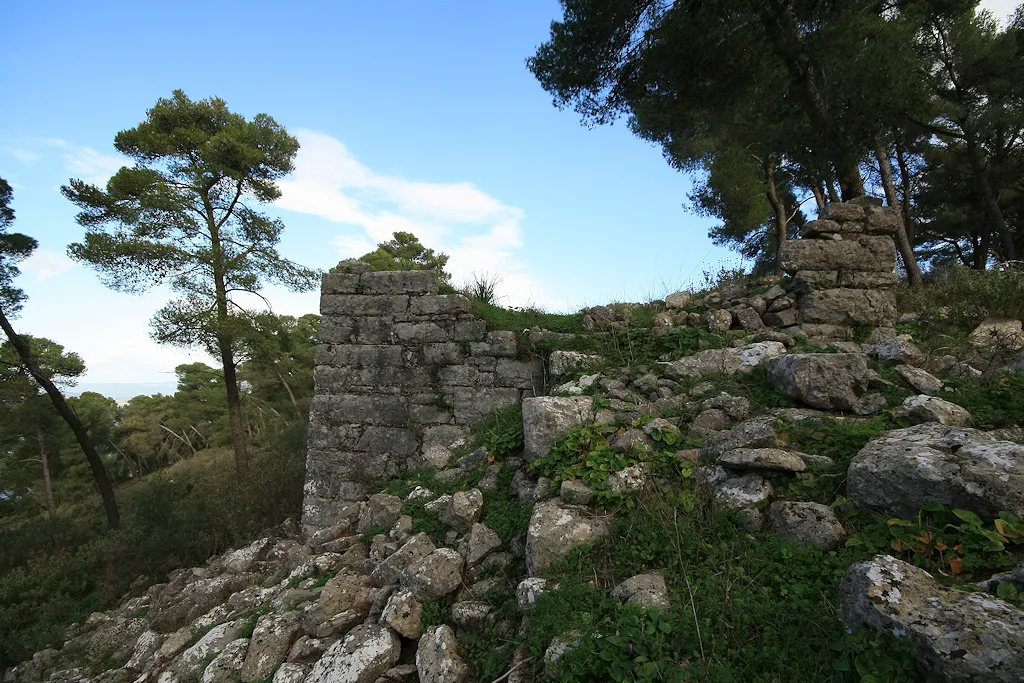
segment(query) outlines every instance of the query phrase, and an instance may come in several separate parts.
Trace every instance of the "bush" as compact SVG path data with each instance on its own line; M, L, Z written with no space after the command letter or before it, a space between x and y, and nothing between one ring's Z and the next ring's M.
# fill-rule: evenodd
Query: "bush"
M900 311L920 312L920 324L942 331L970 331L986 318L1007 318L1024 319L1024 270L1014 269L1004 270L976 271L957 266L950 276L940 281L932 281L920 292L901 287L897 292Z
M12 521L0 527L0 668L21 661L40 649L63 641L66 626L117 603L138 577L146 577L138 586L156 582L172 569L203 564L210 556L246 542L301 509L305 454L302 448L285 447L285 437L273 448L253 451L248 478L239 484L229 451L207 451L160 472L119 487L116 492L122 515L122 528L104 534L100 508L83 508L80 514L51 521L35 518Z

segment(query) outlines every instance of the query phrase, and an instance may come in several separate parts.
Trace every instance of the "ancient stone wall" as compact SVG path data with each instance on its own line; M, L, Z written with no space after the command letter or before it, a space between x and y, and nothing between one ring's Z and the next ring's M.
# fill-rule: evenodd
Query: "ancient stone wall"
M471 313L471 302L459 294L441 295L434 271L364 272L366 264L349 262L352 272L325 275L322 284L320 338L315 357L316 395L311 406L303 519L304 529L308 534L335 522L348 501L363 500L388 480L413 469L445 467L454 448L469 436L469 428L486 416L533 395L540 380L538 363L517 360L517 344L513 332L487 332L486 324Z
M896 248L892 237L900 221L898 210L877 205L873 199L865 198L848 203L828 205L822 218L805 224L801 239L786 242L783 246L781 260L783 270L794 277L790 292L795 293L800 324L809 325L863 326L889 328L893 326L897 313L894 289L898 280L894 270L896 263Z

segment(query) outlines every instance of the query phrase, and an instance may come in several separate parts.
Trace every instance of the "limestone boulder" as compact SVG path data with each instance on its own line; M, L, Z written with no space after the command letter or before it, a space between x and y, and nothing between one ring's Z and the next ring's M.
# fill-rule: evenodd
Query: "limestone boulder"
M795 273L799 271L839 271L891 273L894 269L896 252L892 238L887 236L872 236L860 235L850 239L834 240L809 239L805 240L789 240L783 244L779 263L786 273Z
M437 600L455 591L461 584L465 561L457 551L449 548L439 548L407 568L402 578L403 584L410 589L414 597L420 601Z
M554 397L543 397L527 398L523 400L524 457L529 461L546 456L557 441L568 433L571 428L580 424L589 423L594 420L594 409L593 398L588 396Z
M770 506L769 515L773 531L799 544L810 544L825 550L835 550L846 539L847 535L841 523L830 507L817 503L793 501L776 501Z
M607 536L610 530L608 518L590 515L585 507L561 504L557 499L535 505L528 528L526 546L526 563L530 575L535 575L568 554L573 549L584 544L595 544Z
M895 371L907 384L920 394L932 395L933 396L940 392L943 387L943 382L936 377L924 370L910 365L897 365Z
M718 332L730 330L732 323L732 315L730 311L722 309L711 309L704 312L701 316L700 320L702 325L712 332Z
M344 639L335 643L311 669L304 683L374 683L380 676L397 662L401 653L401 643L397 635L391 629L375 624L364 624L354 628Z
M478 600L471 600L454 603L451 610L452 620L460 630L478 633L483 631L493 622L492 607L487 602Z
M912 424L931 423L936 423L947 426L964 427L970 424L972 417L969 411L958 405L937 397L923 394L907 397L901 407L907 414Z
M281 663L285 661L292 644L298 637L301 627L301 612L289 611L281 614L268 614L261 617L252 633L244 663L241 669L241 677L243 681L263 680L271 677Z
M615 586L611 592L611 596L623 602L634 604L649 608L666 608L670 606L667 587L664 577L658 573L651 572L634 576Z
M1019 349L1024 348L1024 327L1021 320L1001 318L988 318L981 323L970 333L969 340L978 347L994 347L1012 349Z
M852 502L890 516L911 517L927 502L936 502L948 507L968 510L991 520L1001 510L1024 516L1024 445L998 439L980 430L946 426L934 422L892 431L870 442L854 457L848 470L847 489Z
M866 627L888 633L906 642L914 649L930 680L1005 683L1020 681L1024 665L1024 611L983 593L970 593L945 587L935 582L932 576L923 570L890 556L877 556L870 561L855 564L848 568L842 580L840 618L847 629L853 630Z
M482 514L484 499L482 492L478 489L473 489L469 491L461 491L453 494L450 503L439 513L439 520L444 524L461 533L469 531L473 524L479 520Z
M557 350L551 352L548 363L548 371L552 377L560 377L580 368L586 368L602 361L601 356L573 351Z
M725 467L736 470L761 470L787 472L802 472L806 470L806 464L799 454L778 449L766 448L740 448L727 451L718 458L718 464Z
M431 626L420 639L416 653L416 668L420 683L464 683L470 679L471 673L470 668L459 655L455 632L447 625Z
M924 355L916 345L904 339L897 338L883 341L867 346L863 352L870 357L885 365L903 364L917 366L924 360Z
M796 400L810 407L829 410L852 410L861 396L868 391L871 375L865 356L861 354L838 353L834 354L792 354L768 361L767 367L768 377L775 390L791 399Z
M497 534L484 524L474 523L459 547L460 554L464 557L467 567L475 567L489 554L501 548L502 543Z
M421 624L423 611L421 603L415 599L411 591L407 589L399 589L392 594L384 608L380 618L380 623L391 628L404 638L411 639L418 639L422 634Z
M766 503L770 500L773 490L771 482L758 473L752 472L738 477L725 477L712 484L712 491L716 502L726 508L737 510L755 507Z
M329 617L343 612L352 611L367 614L377 591L370 578L347 569L343 569L325 585L319 596L318 605L325 616Z
M387 494L379 493L370 497L359 520L357 530L360 534L374 528L389 529L395 525L402 513L402 502L401 498Z
M271 683L302 683L305 681L308 667L300 664L292 663L284 663L279 667L275 673Z
M891 290L869 289L861 289L839 287L814 291L798 296L798 305L802 323L841 325L861 324L888 327L894 324L897 314L895 293Z
M240 679L243 665L247 655L249 639L241 638L230 642L205 668L200 679L201 683L234 683ZM245 677L240 680L250 680Z
M757 418L736 426L728 430L713 433L707 436L701 455L712 460L731 450L746 448L768 448L776 445L777 439L773 426L774 418Z
M664 365L664 375L670 379L691 378L695 379L707 374L725 374L748 373L770 359L782 356L786 353L785 344L773 341L752 343L738 348L708 349Z
M590 487L580 480L564 480L560 486L559 495L563 502L571 504L588 505L593 494Z
M224 623L216 626L209 631L196 643L184 651L161 677L161 681L167 680L172 683L179 681L191 681L200 678L203 673L207 663L211 661L225 649L229 644L238 639L245 626L245 620L239 620Z

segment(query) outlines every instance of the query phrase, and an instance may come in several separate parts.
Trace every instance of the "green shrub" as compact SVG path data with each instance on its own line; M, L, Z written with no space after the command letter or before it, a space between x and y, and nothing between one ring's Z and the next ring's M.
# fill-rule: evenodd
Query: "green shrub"
M536 603L526 644L539 660L551 639L572 629L580 632L580 645L566 656L559 668L559 681L670 681L831 681L890 680L913 680L913 653L898 642L870 633L845 634L836 616L839 582L846 566L872 556L868 547L855 545L828 553L809 546L797 546L774 534L751 535L728 515L717 515L711 502L684 490L676 493L655 492L638 500L636 506L617 508L610 540L592 548L579 548L548 572L560 585L546 594ZM646 610L616 602L607 590L632 575L656 569L666 578L671 606L661 610Z
M920 312L920 324L931 330L955 330L970 331L985 319L990 317L1024 319L1024 271L1018 269L977 271L957 266L950 276L940 281L931 281L921 292L902 287L897 290L899 309L903 311Z
M973 426L982 429L993 429L1019 425L1024 426L1024 374L1010 374L1000 377L986 377L971 380L955 379L946 380L946 385L955 391L943 392L942 397L963 407L971 413Z
M205 452L162 471L119 487L116 491L123 526L115 532L103 532L100 507L84 507L78 515L48 522L37 519L9 520L0 527L0 547L6 550L0 558L0 667L11 665L50 645L62 642L66 626L117 603L137 577L148 577L144 583L156 582L172 569L203 564L210 556L248 541L301 509L305 454L302 448L283 447L284 441L271 448L253 449L248 477L242 483L237 480L229 451Z
M522 406L519 402L508 408L488 417L474 427L475 434L477 443L486 447L491 456L499 459L515 455L521 452L524 447L523 420Z

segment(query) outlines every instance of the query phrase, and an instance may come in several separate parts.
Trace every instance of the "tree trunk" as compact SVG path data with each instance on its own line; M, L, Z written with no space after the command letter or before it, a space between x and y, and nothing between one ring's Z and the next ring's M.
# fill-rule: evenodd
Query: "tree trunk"
M232 350L229 342L221 341L220 346L222 364L226 385L230 430L235 456L236 471L239 477L244 477L248 471L248 455L243 421L241 409L241 403L236 371Z
M46 450L45 445L44 434L41 425L37 424L36 430L43 476L44 490L47 503L48 518L52 520L56 518L56 508Z
M922 277L902 219L902 213L900 213L900 220L897 226L895 237L896 245L904 264L910 285L914 289L923 289ZM899 203L893 178L892 169L887 151L880 141L876 141L875 154L879 166L879 170L888 205L899 212Z
M973 257L973 268L978 271L983 272L987 269L987 263L991 239L991 231L986 220L978 239L976 248Z
M810 188L814 197L818 214L820 215L824 212L826 204L823 192L821 188L815 184Z
M911 208L912 183L909 168L907 161L907 154L902 141L897 134L896 141L896 157L898 166L900 170L902 196L901 201L901 208L905 230L909 241L913 242L916 230Z
M0 326L12 344L26 368L35 380L46 392L58 413L70 427L83 451L90 466L98 490L103 501L109 529L117 529L120 525L119 513L111 484L100 457L92 443L81 421L67 403L63 396L50 379L43 374L36 363L27 344L14 330L1 308L0 310Z
M788 218L785 206L778 193L775 181L775 160L773 154L768 157L766 164L766 195L775 215L776 228L775 241L775 274L782 275L781 262L781 254L783 246L788 236Z
M836 169L842 200L846 202L865 195L865 189L859 166L860 158L848 149L840 148L836 153Z
M289 397L290 401L298 416L302 419L302 413L298 405L294 394L289 384L281 373L277 372L278 377Z
M965 133L964 137L968 158L974 177L977 190L991 224L999 238L1002 247L1004 260L1013 261L1017 260L1016 246L985 170L974 132L965 126L961 126Z
M825 184L830 204L831 203L840 203L840 198L831 179L830 178L825 180Z
M248 474L248 455L236 369L233 353L234 340L228 329L230 318L228 311L228 299L224 275L226 268L223 261L223 254L218 232L218 225L214 219L212 207L207 198L203 197L207 209L210 232L218 327L216 335L226 386L226 394L230 431L235 458L236 472L240 479Z

